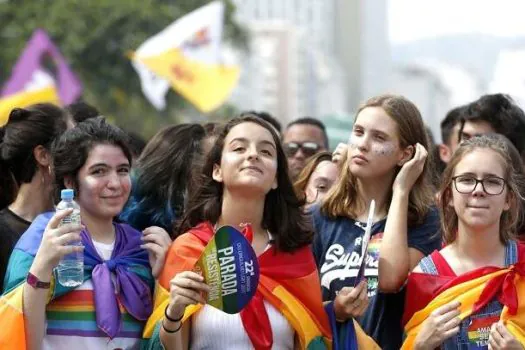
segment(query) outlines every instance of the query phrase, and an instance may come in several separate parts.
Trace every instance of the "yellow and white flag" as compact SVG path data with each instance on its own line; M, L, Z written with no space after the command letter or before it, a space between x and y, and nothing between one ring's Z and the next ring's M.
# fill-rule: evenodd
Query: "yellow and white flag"
M22 108L33 104L47 102L59 105L61 104L57 88L52 77L45 70L35 70L31 76L31 80L26 84L23 90L0 99L0 126L8 122L7 121L11 110L17 107Z
M220 106L228 97L237 83L240 72L239 66L232 64L225 64L222 58L222 38L224 11L224 4L220 1L214 1L182 17L154 36L145 41L136 51L133 56L132 62L141 80L142 91L151 103L159 110L164 109L166 105L165 96L170 86L199 109L203 112L208 112Z

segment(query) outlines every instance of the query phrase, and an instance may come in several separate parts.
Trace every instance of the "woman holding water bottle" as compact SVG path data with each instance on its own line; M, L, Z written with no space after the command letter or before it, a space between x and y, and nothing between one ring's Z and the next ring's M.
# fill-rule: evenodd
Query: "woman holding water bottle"
M382 95L368 100L357 112L348 146L348 154L339 178L321 204L311 210L317 234L314 239L313 250L320 273L323 299L334 311L336 319L343 324L353 318L357 319L367 334L373 337L382 349L398 349L401 345L402 330L400 324L403 308L403 295L399 291L408 273L422 257L438 247L440 243L437 233L439 226L437 211L433 208L433 193L426 164L428 142L423 122L416 106L402 96ZM362 248L370 204L375 200L375 211L371 218L370 239L366 248ZM359 270L364 267L364 279L358 280ZM390 276L398 276L398 280L392 280Z
M167 235L146 236L127 225L115 223L112 219L119 214L127 200L130 192L130 169L132 156L127 143L127 137L123 131L106 123L103 118L95 118L84 122L63 134L54 144L52 150L53 168L57 189L62 191L62 199L68 201L73 189L79 209L64 209L37 219L20 240L10 260L6 282L6 293L3 300L23 298L23 318L12 317L10 336L23 334L16 348L41 349L86 349L115 348L130 349L139 347L143 327L152 310L152 292L154 276L160 270L170 240ZM69 275L64 275L64 257L70 257L68 266L74 265L75 269L69 268ZM80 210L82 225L75 217ZM40 228L46 224L43 236ZM11 338L9 345L14 346Z

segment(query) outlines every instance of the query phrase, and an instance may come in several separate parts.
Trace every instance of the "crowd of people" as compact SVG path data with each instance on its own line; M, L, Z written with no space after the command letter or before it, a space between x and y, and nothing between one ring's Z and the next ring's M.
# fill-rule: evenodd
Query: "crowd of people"
M525 232L525 113L511 98L502 94L491 94L449 111L441 124L442 143L436 146L416 105L400 95L380 95L365 101L356 113L348 142L331 146L323 121L309 117L299 118L284 127L267 112L246 111L224 123L187 123L164 127L148 143L110 123L94 108L82 102L62 108L46 103L12 110L0 133L0 277L4 287L0 305L0 344L2 348L53 349L468 349L525 349L525 246L519 240ZM259 260L260 280L254 297L239 314L227 314L205 303L209 286L193 267L218 228L227 225L235 227L247 237ZM79 287L65 287L56 281L56 267L62 257L73 252L84 253L84 280ZM54 211L62 189L74 189L83 224L59 224L71 211ZM8 316L6 305L18 305L20 318ZM372 201L376 210L368 218Z

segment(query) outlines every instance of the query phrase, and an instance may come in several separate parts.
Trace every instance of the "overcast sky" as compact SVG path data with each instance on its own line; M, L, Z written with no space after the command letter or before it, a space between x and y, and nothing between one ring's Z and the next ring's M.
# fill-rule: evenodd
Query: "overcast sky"
M525 0L392 0L388 0L389 12L389 33L391 42L395 44L429 37L449 34L478 33L490 34L502 36L525 36Z

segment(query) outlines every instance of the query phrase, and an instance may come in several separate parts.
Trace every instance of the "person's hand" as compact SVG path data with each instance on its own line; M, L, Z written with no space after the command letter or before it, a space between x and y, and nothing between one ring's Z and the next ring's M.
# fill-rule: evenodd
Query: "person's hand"
M156 226L152 226L147 228L143 231L143 237L142 239L144 243L140 247L148 251L150 265L152 269L152 274L154 278L158 277L164 265L165 259L170 246L172 242L170 237L168 233L162 228Z
M427 150L419 143L415 147L414 156L408 161L403 164L394 181L393 186L394 191L398 190L408 194L423 171L424 167L428 154Z
M170 298L167 312L171 319L179 319L183 314L186 306L201 303L205 305L206 301L203 296L203 292L208 294L209 288L204 282L204 277L192 271L185 271L176 275L170 282Z
M414 349L421 350L432 350L439 347L444 341L455 335L459 332L459 325L462 321L459 317L460 313L459 307L460 303L456 301L444 305L438 308L431 313L428 318L424 321L420 330L416 337Z
M332 162L336 163L339 166L341 166L342 161L345 157L348 151L348 144L344 143L339 143L336 148L332 154Z
M500 321L491 326L489 337L489 343L488 350L520 350L525 348L507 329L503 323Z
M363 279L355 288L351 287L343 287L337 295L334 301L334 309L337 320L344 321L350 318L354 318L360 316L365 312L369 302L367 286L367 281Z
M73 224L66 224L59 227L61 220L72 213L74 209L69 209L56 212L47 225L42 237L42 240L31 269L33 273L37 269L39 277L47 279L51 275L53 268L57 266L61 258L68 254L75 252L79 252L83 251L84 246L70 245L70 244L81 240L80 232L83 228L83 225Z

